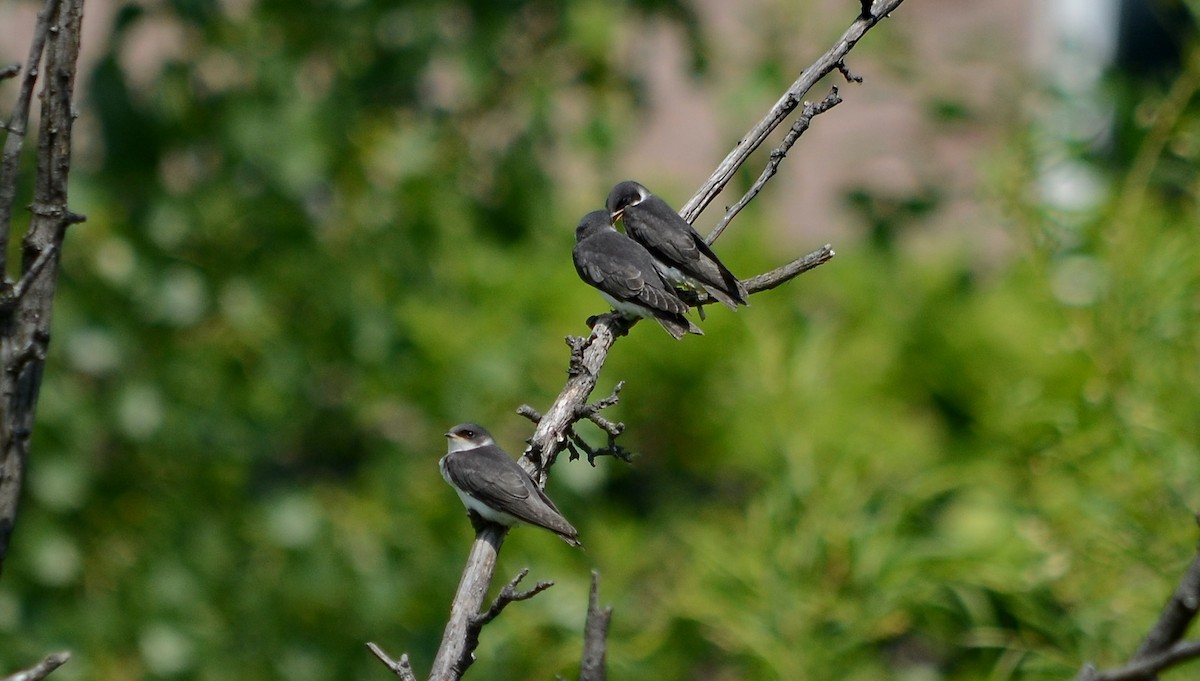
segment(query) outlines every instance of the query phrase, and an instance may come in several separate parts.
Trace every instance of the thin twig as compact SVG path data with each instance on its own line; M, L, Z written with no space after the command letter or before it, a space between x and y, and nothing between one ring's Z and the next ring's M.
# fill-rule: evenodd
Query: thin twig
M820 80L834 70L865 34L881 20L901 5L904 0L879 0L877 9L870 8L857 18L843 34L834 46L803 72L800 76L776 103L764 118L747 132L710 177L680 211L680 215L691 224L733 178L737 171L751 155L803 100L808 91Z
M381 661L402 681L417 681L415 674L407 654L402 654L399 660L394 660L389 656L376 644L369 641L366 645L371 652Z
M802 257L770 271L745 279L743 283L750 294L755 294L778 287L788 282L792 279L825 263L832 259L835 253L830 244L826 244ZM693 292L687 303L694 306L713 304L717 301L705 292Z
M40 662L34 666L26 670L4 677L3 681L40 681L45 678L53 671L67 662L70 658L70 653L66 651L62 651L48 655Z
M525 591L518 591L517 587L528 573L530 568L522 568L514 578L502 588L500 592L491 604L488 610L479 614L472 619L472 628L476 633L493 620L512 602L527 600L555 585L553 581L538 581L532 589Z
M517 586L529 572L529 568L523 568L509 583L504 586L486 611L471 616L465 634L465 643L460 652L460 656L453 667L459 677L475 662L474 652L479 643L479 636L484 626L496 618L509 603L530 599L555 584L551 581L540 581L529 591L518 591Z
M836 64L836 68L846 81L852 83L863 83L863 78L851 72L849 68L844 61L840 61Z
M593 569L588 609L584 630L584 641L579 681L606 681L606 655L607 637L612 615L612 606L599 607L599 573Z
M727 209L725 215L705 240L710 245L716 241L736 215L752 200L756 197L766 184L777 172L787 153L801 136L809 127L814 117L831 109L842 101L835 85L824 99L816 103L805 103L802 112L780 144L771 153L767 165L748 191L731 207Z
M59 0L47 0L45 6L38 14L33 37L15 107L6 126L7 135L0 161L0 276L7 276L7 249L11 227L12 212L15 206L18 163L28 123L33 94L39 72L38 67L44 48L52 17L57 13Z

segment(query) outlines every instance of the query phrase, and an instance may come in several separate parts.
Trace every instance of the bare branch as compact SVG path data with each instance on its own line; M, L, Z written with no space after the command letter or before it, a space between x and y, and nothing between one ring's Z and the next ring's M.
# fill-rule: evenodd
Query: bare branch
M1155 624L1134 655L1135 661L1164 651L1181 639L1200 609L1200 552L1199 550Z
M80 44L82 0L48 0L39 15L34 41L0 162L0 273L5 293L0 311L0 364L4 368L0 375L0 564L2 568L14 526L24 474L50 330L62 242L68 226L83 219L68 210L67 195L71 156L71 137L74 118L73 91ZM15 195L16 169L28 121L29 104L43 51L46 76L41 93L41 118L30 226L22 242L20 281L11 287L5 263Z
M517 412L537 424L518 463L544 488L550 467L565 448L577 457L580 448L589 453L589 461L601 453L628 456L614 441L623 427L599 416L599 410L617 401L616 389L610 397L589 406L587 401L597 383L598 376L616 339L626 334L635 322L613 312L588 318L591 333L586 337L569 336L566 340L571 349L567 382L548 410L543 413L523 404ZM476 621L495 567L496 556L508 530L488 522L477 525L477 534L451 607L451 613L430 678L436 681L457 680L472 660L473 645L468 645L469 629ZM788 117L814 83L833 69L878 20L877 15L857 18L833 48L807 69L762 121L731 152L681 213L690 223L704 209L772 130ZM771 289L831 259L833 251L827 246L789 264L745 281L750 292ZM573 424L586 417L609 434L609 448L595 451L573 431ZM899 6L903 0L881 0L883 15ZM823 109L814 109L808 120ZM782 148L785 153L794 140Z
M53 671L67 662L70 658L70 653L66 651L61 651L49 655L36 665L26 670L5 677L2 681L40 681L45 678Z
M849 68L844 61L840 61L836 64L836 68L846 81L852 83L863 83L863 77L853 74L849 69Z
M367 642L368 649L379 659L402 681L417 681L407 654L402 654L398 661L391 658L376 644L372 642Z
M750 201L754 199L766 184L776 173L787 153L804 132L809 128L813 117L831 109L842 101L836 85L824 99L816 103L805 103L802 112L779 146L772 151L768 163L758 178L744 196L728 209L722 219L705 240L710 245L716 241L733 219Z
M599 603L599 573L593 569L588 609L584 631L584 642L579 681L606 681L606 666L605 662L608 630L611 622L612 612L611 606L600 608Z
M0 276L7 278L7 249L11 227L12 212L15 205L18 163L27 128L34 88L39 74L38 65L41 60L52 16L57 15L59 0L48 0L38 15L33 37L16 104L6 126L7 136L0 160Z
M753 126L721 163L710 177L680 211L680 215L691 224L732 179L736 172L767 138L795 109L814 85L838 66L868 30L901 5L904 0L880 0L878 9L869 8L851 24L834 46L803 72L760 122Z
M452 603L450 618L445 629L441 645L435 658L430 676L431 681L457 681L466 669L460 665L465 656L472 660L471 652L467 651L468 633L472 620L481 610L495 566L498 551L508 533L508 528L490 523L480 527L473 544L457 591Z
M1153 678L1158 673L1183 662L1200 658L1200 641L1188 641L1174 644L1165 650L1145 657L1140 657L1121 668L1101 672L1088 664L1076 677L1076 681L1145 681Z
M1128 664L1118 669L1099 671L1091 665L1087 665L1076 675L1076 681L1131 681L1137 679L1152 679L1156 673L1182 662L1200 657L1200 642L1193 641L1181 642L1183 636L1200 610L1200 548L1192 561L1154 625Z
M479 644L479 633L487 622L491 622L511 603L515 601L527 601L542 592L554 585L553 581L541 581L528 591L517 591L517 587L529 572L529 567L522 567L515 577L510 580L492 601L492 606L485 611L471 618L469 631L475 634L474 643Z

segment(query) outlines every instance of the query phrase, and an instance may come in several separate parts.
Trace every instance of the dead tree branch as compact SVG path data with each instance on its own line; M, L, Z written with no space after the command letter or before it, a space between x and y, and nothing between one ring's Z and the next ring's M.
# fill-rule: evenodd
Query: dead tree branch
M53 671L67 662L70 658L70 653L65 651L49 654L40 662L36 665L26 670L5 677L2 681L40 681L45 678Z
M402 681L417 681L415 674L407 654L402 654L399 660L394 660L388 655L376 644L372 642L367 642L368 649L396 675Z
M565 385L548 410L542 414L525 405L518 411L538 424L519 461L539 485L544 487L551 466L561 452L568 449L577 456L580 448L589 453L589 461L600 453L629 454L615 445L615 434L621 427L597 416L600 408L616 401L615 394L593 405L587 404L614 341L627 333L634 323L618 314L604 314L588 319L591 333L585 338L567 337L572 350ZM876 13L864 11L826 54L806 70L767 114L719 165L715 172L679 213L692 223L774 129L788 118L814 83L835 69L864 34L904 0L882 0ZM461 677L470 658L468 640L470 624L480 613L494 571L497 553L508 531L505 527L486 523L480 524L451 608L451 614L429 678L439 681L452 681ZM751 293L773 288L831 259L833 250L827 246L783 266L745 281ZM583 419L592 420L610 435L609 447L594 451L572 430L575 423ZM828 97L810 110L807 120L836 104ZM776 167L796 139L785 140ZM395 672L397 667L385 656L379 657ZM807 127L807 122L794 132L797 138ZM776 172L772 167L767 179Z
M1188 660L1200 658L1200 641L1185 641L1181 640L1200 610L1200 550L1199 550L1155 623L1128 664L1117 669L1100 671L1090 664L1085 666L1076 676L1075 681L1128 681L1153 679L1157 673Z
M807 93L816 83L834 70L845 68L844 59L864 35L880 21L901 5L904 0L880 0L875 8L867 7L869 1L863 0L863 12L842 35L835 45L804 71L772 108L765 117L750 130L720 164L713 174L679 212L689 223L693 223L699 215L731 181L737 171L762 144L767 138L800 104Z
M777 172L787 153L804 132L808 129L814 117L831 109L842 101L837 88L833 87L828 95L818 103L805 103L802 112L779 146L771 152L769 162L751 187L733 206L729 207L721 220L705 240L711 245L718 239L732 220L750 201L754 199L766 184Z
M579 681L606 681L606 656L607 636L612 616L612 606L599 607L599 573L593 569L588 609L584 631L584 642Z
M83 0L48 0L38 16L33 42L0 160L0 274L4 275L0 293L0 418L0 569L4 563L14 526L34 420L46 349L49 343L52 306L57 280L61 246L68 226L84 219L68 210L67 187L71 156L71 136L74 119L73 92L80 39ZM23 238L20 275L15 283L8 278L5 256L10 238L16 194L17 167L27 128L31 99L44 53L44 78L37 153L37 168L29 229Z

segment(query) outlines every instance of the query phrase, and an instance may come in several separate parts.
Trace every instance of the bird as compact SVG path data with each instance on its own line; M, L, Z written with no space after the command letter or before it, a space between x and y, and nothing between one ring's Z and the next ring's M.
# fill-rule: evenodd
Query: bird
M466 507L486 520L508 527L521 523L533 525L550 530L572 546L582 546L577 531L564 517L555 505L529 475L514 459L498 446L490 433L480 425L472 423L461 423L444 434L448 441L447 454L440 459L439 468L443 477L455 490Z
M606 205L612 225L619 220L623 222L626 234L647 249L657 261L664 274L672 283L690 287L699 286L717 300L731 309L736 309L738 304L747 305L748 293L743 283L723 264L704 240L673 208L638 182L627 180L614 185L607 198Z
M689 310L689 306L659 270L652 255L641 245L613 227L607 210L595 210L583 216L576 227L576 242L573 252L573 259L577 273L584 282L594 287L618 311L628 317L652 318L677 340L687 333L703 335L703 331L683 314Z

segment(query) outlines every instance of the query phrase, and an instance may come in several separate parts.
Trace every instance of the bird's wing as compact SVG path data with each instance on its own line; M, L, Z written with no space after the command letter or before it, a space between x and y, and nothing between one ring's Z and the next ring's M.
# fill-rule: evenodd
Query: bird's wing
M663 280L654 264L652 256L641 246L631 239L616 232L611 232L593 237L575 249L575 263L581 277L588 283L619 300L636 301L653 309L673 313L685 313L689 308L674 292L671 286Z
M444 458L444 468L448 477L455 486L491 507L507 510L514 505L529 499L530 493L523 471L516 462L498 447L488 446L448 455Z
M634 238L655 255L669 264L681 264L693 262L701 257L702 252L697 245L699 238L692 228L667 204L655 195L646 199L643 204L626 210L625 217L626 228Z

